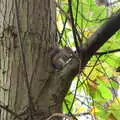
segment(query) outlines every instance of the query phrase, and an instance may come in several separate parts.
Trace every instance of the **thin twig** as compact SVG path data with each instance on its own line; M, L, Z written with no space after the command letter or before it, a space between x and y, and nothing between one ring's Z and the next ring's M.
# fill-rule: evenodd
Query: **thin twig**
M54 117L59 117L66 118L70 120L74 120L72 118L67 115L66 115L62 113L54 113L54 114L47 118L46 120L50 120Z
M64 98L64 103L66 107L66 109L67 109L69 114L70 114L73 119L74 120L79 120L75 117L77 116L74 116L72 112L71 112L65 99Z
M72 8L72 1L70 0L68 0L69 10L70 14L70 18L72 26L72 30L75 44L76 49L79 55L80 55L80 50L78 45L79 45L78 41L77 40L76 32L75 27L76 29L74 22L74 20Z
M20 120L22 120L21 116L20 118L18 114L17 116L17 113L10 109L6 106L4 106L0 104L0 108L4 109L5 110L10 113L10 114L14 116Z
M113 49L115 50L111 50L103 52L96 52L95 55L104 55L117 52L120 52L120 49Z

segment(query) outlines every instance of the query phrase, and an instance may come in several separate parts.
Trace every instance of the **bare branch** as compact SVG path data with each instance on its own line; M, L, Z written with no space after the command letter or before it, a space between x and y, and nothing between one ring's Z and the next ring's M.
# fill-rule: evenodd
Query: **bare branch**
M109 54L111 53L120 52L120 49L113 49L115 50L111 50L103 52L96 52L95 55L101 55L99 56Z
M120 10L118 10L111 18L96 31L88 40L88 44L86 48L85 46L86 53L86 57L90 57L89 58L94 54L95 54L95 53L104 43L108 41L110 37L116 33L120 28Z
M74 120L72 118L67 115L66 115L62 113L55 113L48 118L45 120L52 120L53 117L60 117L65 118L69 120Z
M81 65L79 69L79 61L75 58L73 58L70 62L61 72L58 78L57 85L58 83L60 84L57 89L61 90L56 93L61 95L59 95L57 96L63 97L65 96L70 86L72 81L77 74L82 72L82 71L86 65L89 60L103 44L108 41L109 38L117 32L115 31L118 31L120 27L120 10L110 18L110 20L109 20L96 31L92 36L92 37L89 38L88 42L88 46L87 46L80 50L81 54L82 54L81 59ZM63 83L64 80L64 85ZM61 85L62 83L62 87ZM60 94L62 93L62 95Z

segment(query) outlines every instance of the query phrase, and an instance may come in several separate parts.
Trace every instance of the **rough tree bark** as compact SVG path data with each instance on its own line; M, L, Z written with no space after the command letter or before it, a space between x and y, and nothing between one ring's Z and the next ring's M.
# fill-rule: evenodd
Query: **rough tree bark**
M54 0L0 0L0 33L1 37L0 38L0 99L1 115L0 120L12 120L16 117L18 119L22 119L29 118L26 120L44 120L52 114L55 113L61 112L61 108L64 97L66 94L74 77L75 77L77 73L82 71L85 66L90 58L120 27L120 11L114 16L103 26L90 38L90 42L87 48L82 48L81 53L81 71L78 70L79 62L74 58L70 62L65 68L60 71L55 71L51 65L49 53L50 48L54 47L56 40L56 36L55 13L56 8ZM107 32L107 26L109 29L110 33Z
M49 61L49 57L48 53L49 49L53 46L55 42L56 36L55 15L56 17L55 10L56 8L54 2L50 0L17 0L17 10L16 12L15 0L11 0L9 1L5 0L0 1L1 8L0 20L1 30L0 49L1 57L0 55L1 65L0 73L1 85L3 88L0 93L0 100L1 104L6 106L18 114L29 109L33 109L31 104L34 103L34 110L41 113L38 116L42 116L40 119L42 120L50 115L50 111L54 110L55 103L51 95L53 91L46 89L49 85L52 80L51 78L52 74L50 73L55 72L50 68ZM8 113L6 110L2 109L1 112L1 120L11 120L15 117L13 115ZM58 113L60 109L59 107L55 109ZM21 47L19 39L21 39L22 47ZM27 85L27 81L29 82L29 86ZM17 24L20 24L19 29ZM20 32L20 37L18 33L18 32ZM17 16L15 15L17 11ZM37 116L37 114L32 116ZM34 111L32 110L31 113Z

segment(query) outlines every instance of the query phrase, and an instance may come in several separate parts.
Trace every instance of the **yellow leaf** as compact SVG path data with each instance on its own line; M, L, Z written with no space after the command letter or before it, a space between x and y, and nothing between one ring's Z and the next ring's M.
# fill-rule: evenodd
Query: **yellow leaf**
M91 109L91 113L94 114L99 112L100 110L98 108L94 107Z
M64 0L64 3L68 3L68 0Z
M78 110L76 112L76 114L78 114L88 109L84 107L82 107L78 108Z
M62 32L63 26L63 24L61 19L61 15L59 13L56 18L57 20L57 26L60 32L61 30Z
M120 105L120 97L118 97L114 99L115 100L111 102L111 106L112 105L118 104L120 107L119 103Z
M87 37L91 36L95 31L95 29L91 29L89 28L84 31L84 35Z
M96 82L97 81L88 81L88 82L91 88L92 87L94 89L96 89L98 85Z
M109 83L110 81L107 77L103 76L98 76L98 78L106 83Z

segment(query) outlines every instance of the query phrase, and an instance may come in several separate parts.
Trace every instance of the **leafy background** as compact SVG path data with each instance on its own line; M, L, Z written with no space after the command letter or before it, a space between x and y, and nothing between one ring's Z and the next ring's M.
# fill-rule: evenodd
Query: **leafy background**
M119 91L120 77L120 52L113 52L115 53L107 54L107 53L100 56L98 55L92 57L82 74L77 76L73 81L73 82L69 91L65 98L63 105L63 112L68 113L69 113L75 117L75 119L80 119L85 120L89 119L108 120L120 120L120 95ZM112 14L120 8L119 6L120 6L119 2L114 5L109 7L101 6L97 6L94 0L72 0L72 8L74 17L74 21L79 35L80 35L81 40L79 40L87 46L88 38L103 24L107 21ZM71 24L69 19L68 8L68 0L57 0L57 5L58 3L56 16L57 22L58 38L60 46L62 47L66 46L70 46L73 50L75 50L75 46L73 37L72 32ZM116 49L120 49L120 31L118 31L109 41L102 46L98 52L104 52Z

